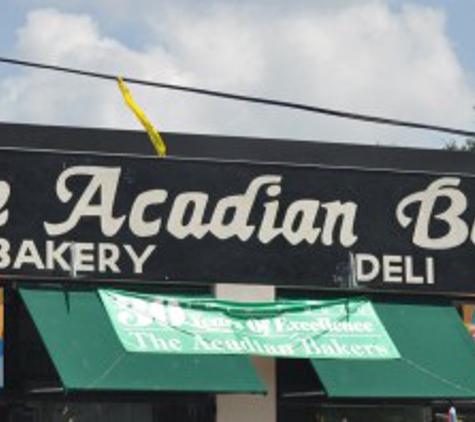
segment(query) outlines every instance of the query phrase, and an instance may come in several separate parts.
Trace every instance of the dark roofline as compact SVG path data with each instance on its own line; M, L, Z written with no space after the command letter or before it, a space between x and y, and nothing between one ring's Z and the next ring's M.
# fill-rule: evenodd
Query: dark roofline
M170 155L179 157L206 158L225 160L237 160L302 164L316 164L334 166L430 172L475 174L475 154L440 150L386 146L361 145L346 143L332 143L319 141L279 140L275 139L176 133L164 133ZM0 123L0 147L30 148L35 149L149 155L155 155L146 133L142 131L120 130L5 123Z

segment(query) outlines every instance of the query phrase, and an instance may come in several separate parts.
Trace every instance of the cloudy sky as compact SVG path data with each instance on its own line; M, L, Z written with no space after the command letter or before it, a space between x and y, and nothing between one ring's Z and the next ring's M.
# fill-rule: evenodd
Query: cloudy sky
M473 47L475 2L464 0L140 0L3 0L0 9L0 55L133 77L247 94L356 112L475 130L475 51ZM371 143L439 148L453 136L440 133L385 127L305 113L170 92L130 85L133 95L159 129L170 131L239 135L263 137ZM118 88L114 83L15 67L0 64L0 120L11 122L119 128L141 128L123 104Z

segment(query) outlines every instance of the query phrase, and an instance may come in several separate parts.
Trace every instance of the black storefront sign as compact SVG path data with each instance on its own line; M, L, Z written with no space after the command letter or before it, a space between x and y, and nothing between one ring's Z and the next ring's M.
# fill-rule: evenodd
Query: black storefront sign
M0 152L0 273L9 278L61 280L230 282L337 288L375 289L470 293L475 291L475 181L472 177L444 174L431 175L422 173L180 159L163 159L119 156L4 150Z

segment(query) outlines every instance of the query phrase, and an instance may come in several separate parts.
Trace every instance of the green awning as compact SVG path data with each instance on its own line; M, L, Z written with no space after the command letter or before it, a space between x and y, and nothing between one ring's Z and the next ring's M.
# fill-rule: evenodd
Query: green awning
M126 352L119 341L103 306L95 290L61 290L57 288L20 288L20 294L34 322L65 388L69 390L137 391L234 393L264 393L265 389L250 362L247 356L215 356L138 354Z
M475 346L454 307L438 303L427 304L419 303L389 303L374 301L374 307L401 355L401 359L384 361L344 361L312 360L313 365L329 397L336 398L430 398L436 399L463 398L475 398Z

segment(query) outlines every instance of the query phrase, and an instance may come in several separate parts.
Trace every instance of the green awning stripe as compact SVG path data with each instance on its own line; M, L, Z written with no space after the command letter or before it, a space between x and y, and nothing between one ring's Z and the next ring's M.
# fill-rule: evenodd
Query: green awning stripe
M400 360L371 362L367 361L345 362L326 361L314 359L312 363L325 388L328 395L335 398L425 398L441 399L460 398L475 399L475 345L456 310L447 303L410 301L395 303L373 301L376 310L401 355Z
M138 391L229 393L265 393L265 388L256 373L247 356L212 356L139 354L127 353L120 343L96 291L83 289L79 290L62 290L55 288L30 288L22 287L19 292L42 339L65 388L71 390Z
M456 383L456 382L449 379L445 378L434 372L406 358L402 358L403 361L414 368L416 370L439 382L446 384L452 388L460 390L470 394L471 396L475 397L475 390Z

